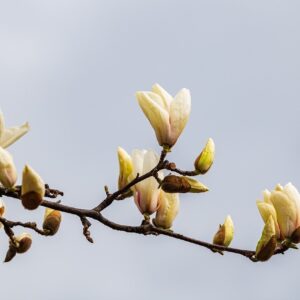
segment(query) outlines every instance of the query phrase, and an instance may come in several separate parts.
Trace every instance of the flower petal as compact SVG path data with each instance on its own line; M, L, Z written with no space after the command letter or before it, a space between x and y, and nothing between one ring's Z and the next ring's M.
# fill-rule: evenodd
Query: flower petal
M182 132L186 125L189 118L190 113L191 109L191 98L190 93L188 89L181 89L175 97L173 102L171 104L170 109L170 113L171 135L170 140L169 142L171 146L175 144L178 138Z
M260 201L257 201L257 206L261 216L265 224L269 219L271 215L273 220L274 220L276 229L276 235L279 240L280 236L280 230L277 222L277 218L276 211L273 205L273 204L268 203Z
M173 101L173 97L164 89L158 84L157 83L152 86L152 91L158 95L160 96L163 101L163 107L168 111L169 111L171 102Z
M279 225L282 238L286 238L291 236L293 232L296 228L297 218L297 208L295 202L288 197L283 191L273 191L271 194L271 200L276 211L277 216L277 220Z
M297 209L297 227L299 227L300 225L300 195L298 191L295 186L291 183L289 183L284 187L283 191L287 196L295 202Z
M20 126L11 127L9 128L5 128L5 124L4 119L2 112L0 112L0 146L4 148L6 148L12 144L24 135L29 131L29 125L30 124L26 123Z
M143 92L137 92L136 95L138 102L140 106L153 128L156 134L157 139L160 145L164 145L165 141L168 140L170 129L169 118L169 114L158 102L158 97L155 93ZM156 98L151 96L156 95Z

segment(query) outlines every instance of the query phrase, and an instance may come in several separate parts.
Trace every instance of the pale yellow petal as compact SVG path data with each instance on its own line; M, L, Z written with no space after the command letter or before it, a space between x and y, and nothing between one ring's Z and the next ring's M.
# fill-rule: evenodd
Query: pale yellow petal
M173 101L173 97L164 89L158 84L157 83L152 86L152 91L158 95L160 96L163 101L163 107L168 111L169 111L171 102Z
M161 191L160 193L159 200L159 207L156 213L156 216L154 220L154 224L158 227L160 227L164 229L168 229L172 227L173 222L177 215L179 210L180 201L179 200L179 195L174 193L172 193L172 194Z
M171 134L169 142L170 146L171 146L176 143L177 140L180 135L184 129L188 121L191 109L191 98L189 90L185 89L181 89L175 97L171 104L170 109L170 118L171 130Z
M277 219L279 225L282 238L290 237L295 229L296 229L297 221L297 208L295 202L288 197L283 191L273 191L271 194L271 200L273 204L276 211Z
M157 139L160 145L164 145L164 143L168 141L170 133L169 113L149 96L149 93L143 92L137 92L136 94L138 102L140 106L153 128L156 134Z
M12 144L28 132L30 128L28 123L26 123L20 126L18 126L7 128L5 127L5 123L4 118L2 112L0 112L0 145L1 147L6 148Z

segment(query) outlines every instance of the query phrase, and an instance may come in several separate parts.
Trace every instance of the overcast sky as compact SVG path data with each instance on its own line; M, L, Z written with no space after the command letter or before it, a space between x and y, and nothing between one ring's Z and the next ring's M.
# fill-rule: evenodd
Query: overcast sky
M192 1L158 0L145 1L37 0L0 0L0 104L9 125L16 125L29 120L32 128L30 133L10 148L20 173L25 163L31 164L51 186L65 191L64 203L85 208L95 207L104 197L103 185L108 184L111 190L115 190L118 174L116 149L120 145L130 152L135 148L149 148L160 151L153 131L137 104L134 94L138 90L149 90L153 83L158 82L173 94L183 87L190 88L192 96L192 111L189 123L170 156L182 169L189 169L209 136L216 142L216 161L210 172L201 179L210 189L209 193L198 195L185 195L181 197L181 210L173 226L174 231L209 241L228 213L232 215L236 230L233 247L254 249L264 227L255 203L265 188L271 189L279 182L284 184L290 181L300 189L299 163L300 159L299 119L300 111L300 5L299 1L269 1L197 0ZM92 299L114 300L119 299L228 299L299 300L299 279L300 253L293 250L266 263L253 263L240 256L229 254L221 256L199 247L165 237L146 237L114 231L95 222L91 229L95 244L91 245L83 238L81 223L76 217L65 215L61 229L52 239L34 235L32 248L29 252L0 267L1 298L9 300ZM139 225L141 216L131 199L111 205L104 214L113 220L124 224ZM32 212L24 211L17 200L5 199L9 218L42 222L43 209ZM7 247L7 237L0 232L0 256L4 258Z

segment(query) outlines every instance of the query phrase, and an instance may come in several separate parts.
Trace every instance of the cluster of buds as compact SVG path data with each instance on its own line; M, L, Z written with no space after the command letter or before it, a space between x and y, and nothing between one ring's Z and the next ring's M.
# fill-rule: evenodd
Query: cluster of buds
M11 154L5 149L28 132L29 128L28 122L21 126L6 128L3 115L0 111L0 184L5 188L10 189L14 189L17 181L17 171ZM23 170L21 193L21 200L25 209L32 210L38 208L42 202L45 194L45 184L39 174L28 165L26 165ZM9 248L5 261L9 261L18 253L24 253L28 251L32 243L32 239L30 235L26 233L20 235L11 237ZM53 235L58 231L61 221L61 213L50 209L46 209L43 225L43 229L47 235ZM4 217L6 211L4 202L0 199L0 217ZM0 221L0 229L3 225Z
M21 233L23 234L14 237L13 240L10 241L9 248L6 255L4 262L8 262L12 260L16 255L17 254L22 254L28 251L30 248L32 244L32 239L30 234L26 233Z
M134 196L134 201L139 210L144 216L148 220L153 213L156 213L153 222L155 226L166 229L170 229L177 214L179 209L179 193L198 193L207 192L208 188L200 182L190 177L184 176L169 175L165 177L162 171L156 173L156 178L150 177L142 181L137 183L128 190L126 196ZM153 128L155 132L159 145L166 151L170 151L178 139L185 127L189 118L191 107L191 98L189 90L185 89L181 89L174 98L165 90L160 85L156 84L152 86L152 91L141 91L136 93L137 99L140 106ZM142 176L157 166L159 159L158 155L152 150L134 150L130 156L123 148L119 147L118 152L119 168L120 168L118 184L119 189L125 188L137 175ZM204 174L208 171L212 164L214 159L214 143L212 139L209 139L205 147L195 161L194 166L195 166L194 175Z
M256 256L258 260L267 260L272 256L278 244L280 244L288 248L295 248L297 243L300 243L300 195L297 189L290 183L287 183L284 187L278 184L272 192L265 190L263 193L264 197L264 201L257 201L257 206L265 224L261 239L258 243L256 251Z

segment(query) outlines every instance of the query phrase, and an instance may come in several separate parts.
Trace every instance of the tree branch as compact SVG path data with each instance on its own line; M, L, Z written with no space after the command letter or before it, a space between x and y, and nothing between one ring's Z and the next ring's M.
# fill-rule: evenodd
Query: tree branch
M255 257L255 251L221 246L209 243L199 240L168 230L161 229L146 221L139 226L134 226L122 225L111 221L104 217L101 212L116 200L124 199L132 187L136 184L150 177L158 178L158 171L165 169L184 175L192 176L199 175L192 171L184 171L177 169L176 165L165 160L167 152L163 150L158 163L154 168L147 173L141 176L137 174L136 178L133 180L123 188L111 194L109 192L108 187L105 187L106 197L99 205L91 209L85 209L69 206L56 202L45 200L42 201L41 206L46 207L66 213L78 216L80 219L83 226L83 234L89 242L93 243L89 229L91 225L90 221L87 219L93 219L114 230L145 235L161 235L180 240L209 249L209 250L220 253L227 252L241 255L248 258L252 261L256 261ZM48 235L44 230L38 229L35 223L28 222L26 223L10 221L0 217L0 221L4 226L4 228L10 239L13 239L13 233L12 228L16 226L21 226L25 228L29 228L42 235ZM19 186L13 189L7 189L0 186L0 196L4 196L19 199L21 194L21 187ZM45 197L54 199L59 196L63 196L63 192L54 189L50 189L48 185L46 185L46 190ZM282 254L289 249L283 246L279 246L276 250L274 254Z

